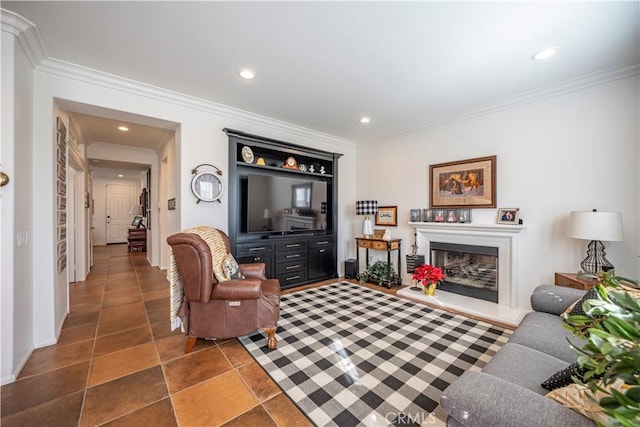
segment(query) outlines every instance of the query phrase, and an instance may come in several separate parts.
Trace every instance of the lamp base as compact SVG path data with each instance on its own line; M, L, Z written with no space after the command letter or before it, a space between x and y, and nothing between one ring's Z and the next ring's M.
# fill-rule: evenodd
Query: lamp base
M596 274L602 271L608 271L614 269L614 266L606 259L605 246L601 241L593 240L587 245L587 256L580 264L584 272L590 274Z
M365 237L370 238L373 234L373 228L372 221L368 218L370 217L366 216L363 222L363 227L362 232Z

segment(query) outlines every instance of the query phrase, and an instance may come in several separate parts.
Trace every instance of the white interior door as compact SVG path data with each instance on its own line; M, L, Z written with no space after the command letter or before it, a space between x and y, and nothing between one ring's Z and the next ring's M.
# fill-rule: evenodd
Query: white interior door
M133 185L108 184L106 194L107 198L106 237L107 244L114 243L123 243L127 241L128 229L131 224L132 217L129 213L130 207L134 204L135 190Z

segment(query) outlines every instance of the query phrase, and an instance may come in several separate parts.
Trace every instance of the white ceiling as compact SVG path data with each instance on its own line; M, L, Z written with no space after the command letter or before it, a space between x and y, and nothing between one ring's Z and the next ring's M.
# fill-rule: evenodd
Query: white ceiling
M639 2L201 2L24 2L2 2L2 7L14 11L35 24L44 43L48 56L306 127L354 141L370 141L404 133L428 123L595 72L640 63ZM561 52L552 60L540 63L531 62L532 53L549 46L558 46ZM246 66L258 73L254 81L243 81L236 76L238 69ZM363 114L372 118L367 126L358 122Z

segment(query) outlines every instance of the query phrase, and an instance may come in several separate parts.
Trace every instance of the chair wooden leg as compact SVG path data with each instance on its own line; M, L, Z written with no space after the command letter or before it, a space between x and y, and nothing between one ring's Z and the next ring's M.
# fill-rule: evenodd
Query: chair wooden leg
M184 352L187 353L188 353L191 351L195 344L197 339L196 337L188 336Z
M271 349L275 349L277 346L277 340L275 336L275 334L277 327L270 327L268 328L264 328L264 332L267 334L268 342L268 348Z

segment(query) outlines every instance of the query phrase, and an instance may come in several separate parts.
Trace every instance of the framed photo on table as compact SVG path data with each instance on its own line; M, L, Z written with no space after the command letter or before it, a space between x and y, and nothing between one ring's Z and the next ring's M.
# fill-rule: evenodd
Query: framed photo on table
M452 209L459 208L496 208L496 156L489 156L480 158L430 165L429 200L431 209L448 208Z
M397 226L397 206L379 206L376 214L375 221L375 225L384 226Z

